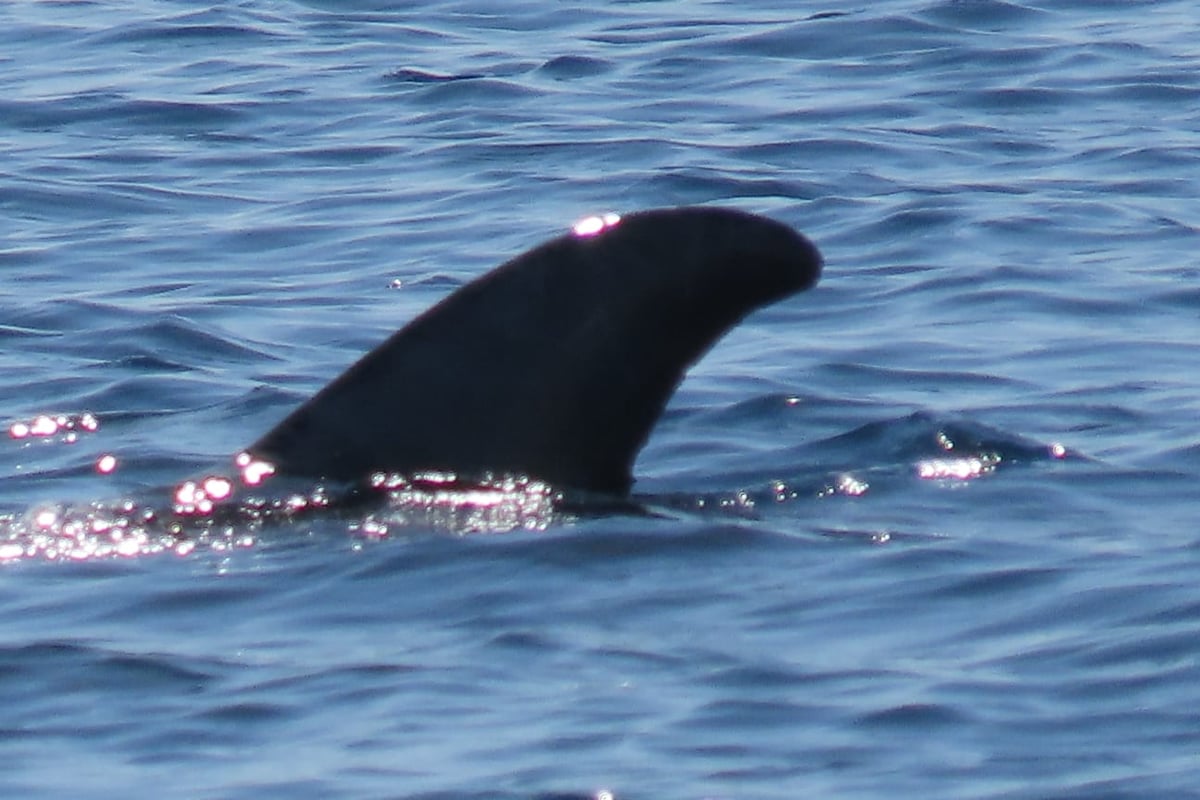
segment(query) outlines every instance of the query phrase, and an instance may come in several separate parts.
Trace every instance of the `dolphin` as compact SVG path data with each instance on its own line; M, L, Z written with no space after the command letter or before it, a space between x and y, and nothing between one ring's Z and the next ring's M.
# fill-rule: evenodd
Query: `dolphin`
M809 240L783 223L741 211L708 207L688 207L588 218L569 232L520 255L458 289L378 345L246 449L238 463L264 465L267 472L344 483L360 482L377 473L406 474L435 471L469 478L504 474L531 477L561 489L624 497L631 490L633 462L685 372L729 329L753 310L814 286L822 268L822 256Z

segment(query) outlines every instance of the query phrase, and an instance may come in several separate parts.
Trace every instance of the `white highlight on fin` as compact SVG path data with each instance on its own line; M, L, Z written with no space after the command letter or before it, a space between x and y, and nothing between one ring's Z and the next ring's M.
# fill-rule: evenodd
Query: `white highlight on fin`
M274 474L276 470L273 464L262 460L256 460L249 453L243 452L237 455L235 459L236 466L240 469L243 482L251 487L259 484L266 478Z
M616 225L620 222L620 215L610 212L602 215L595 215L583 218L574 224L572 231L577 237L590 237Z

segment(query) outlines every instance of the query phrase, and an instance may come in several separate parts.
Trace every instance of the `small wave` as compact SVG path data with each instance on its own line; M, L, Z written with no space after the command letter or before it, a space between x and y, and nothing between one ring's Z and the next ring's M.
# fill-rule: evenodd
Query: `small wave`
M1024 23L1034 23L1047 12L1027 5L999 0L975 0L971 2L962 2L958 0L944 0L929 7L921 14L942 24L966 30L1008 30L1017 25Z
M613 64L607 60L582 56L565 55L552 58L540 67L539 71L557 80L567 80L590 77L602 74L609 71L613 68Z
M248 25L222 24L195 24L159 21L140 25L129 25L92 37L95 44L152 43L179 43L196 44L208 41L228 44L231 39L271 39L279 35L262 28Z
M138 129L157 132L184 129L191 131L221 128L243 117L237 106L226 103L132 99L104 92L91 92L47 101L4 102L0 107L7 126L24 130L48 130L83 124L101 123L130 130Z
M215 674L210 665L190 664L176 656L127 652L78 641L43 640L20 645L0 646L0 660L5 666L3 680L18 679L28 689L29 682L42 680L48 667L70 670L79 674L87 674L91 681L105 686L106 690L136 692L157 689L191 692L213 680Z
M412 68L400 68L384 76L387 80L399 83L424 84L436 84L481 79L487 76L481 73L438 73Z

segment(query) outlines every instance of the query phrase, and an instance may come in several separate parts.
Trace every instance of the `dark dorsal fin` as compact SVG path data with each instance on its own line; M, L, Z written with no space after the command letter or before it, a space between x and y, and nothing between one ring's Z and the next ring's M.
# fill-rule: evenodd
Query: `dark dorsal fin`
M406 473L437 469L468 476L489 473L530 475L559 487L620 494L629 491L633 461L685 371L725 332L753 309L814 285L821 269L821 255L808 240L780 223L745 213L711 207L636 212L594 234L574 233L547 242L460 288L375 348L249 448L250 454L273 463L281 473L347 481L363 480L374 471Z

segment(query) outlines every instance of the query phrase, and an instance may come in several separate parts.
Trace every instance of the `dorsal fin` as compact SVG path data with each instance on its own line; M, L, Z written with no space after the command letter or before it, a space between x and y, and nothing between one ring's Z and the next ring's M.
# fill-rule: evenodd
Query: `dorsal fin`
M505 473L529 475L559 487L618 494L629 491L633 461L684 373L720 336L752 310L815 284L822 258L811 242L781 223L743 212L711 208L684 208L638 212L616 222L614 217L545 243L467 284L410 322L316 394L248 449L253 456L269 461L282 473L345 481L363 480L373 472L451 471L464 476Z

